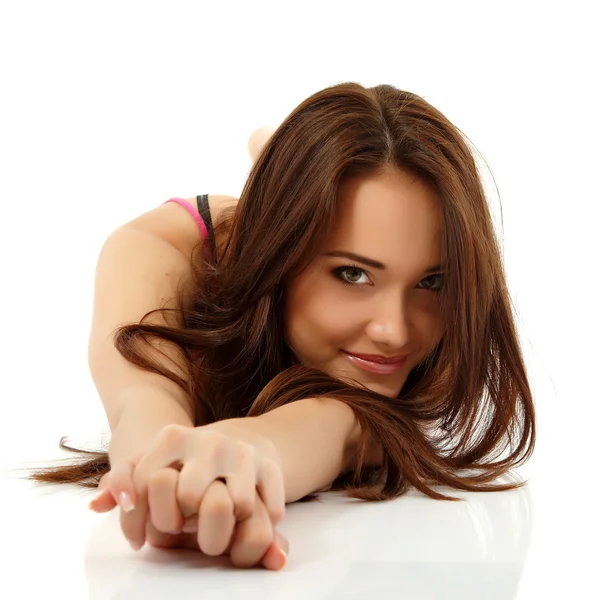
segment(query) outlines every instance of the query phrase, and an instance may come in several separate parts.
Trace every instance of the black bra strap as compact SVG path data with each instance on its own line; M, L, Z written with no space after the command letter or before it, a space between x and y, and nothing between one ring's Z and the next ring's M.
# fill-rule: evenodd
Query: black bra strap
M213 227L208 200L208 194L207 194L197 196L197 202L198 210L207 227L212 256L213 264L216 264L216 260L217 256L216 251L216 246L214 236Z

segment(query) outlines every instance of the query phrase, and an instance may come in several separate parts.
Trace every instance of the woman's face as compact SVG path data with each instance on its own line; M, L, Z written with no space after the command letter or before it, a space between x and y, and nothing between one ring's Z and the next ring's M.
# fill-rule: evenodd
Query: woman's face
M433 190L407 172L391 171L374 177L346 180L340 187L340 211L335 230L307 269L286 286L284 317L286 340L300 362L318 368L339 379L354 378L371 390L389 397L397 397L410 371L425 359L436 347L444 332L435 300L443 281L443 268L428 269L440 265L440 239L443 223L438 201ZM372 372L373 366L359 361L347 354L378 355L387 358L407 355L404 363L393 372ZM327 255L331 253L354 253L363 259ZM382 266L375 266L367 261L377 261Z

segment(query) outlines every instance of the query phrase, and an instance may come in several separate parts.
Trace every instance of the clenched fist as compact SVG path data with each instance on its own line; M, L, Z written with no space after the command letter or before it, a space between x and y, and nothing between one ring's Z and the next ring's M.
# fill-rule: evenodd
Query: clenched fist
M273 528L285 515L285 492L279 457L273 444L264 436L243 427L243 419L222 421L194 428L168 424L155 436L147 452L139 454L134 460L118 463L102 478L100 495L90 502L90 508L98 513L112 510L118 503L121 507L121 528L134 549L141 548L146 541L155 546L197 548L207 555L229 555L234 566L249 567L261 563L265 568L277 570L285 566L288 542ZM124 491L129 497L122 497Z

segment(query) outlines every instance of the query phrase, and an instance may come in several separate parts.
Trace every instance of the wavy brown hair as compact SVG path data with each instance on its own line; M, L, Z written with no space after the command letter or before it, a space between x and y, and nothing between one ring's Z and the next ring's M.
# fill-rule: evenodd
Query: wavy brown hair
M466 136L439 111L418 95L385 84L367 88L351 81L323 89L306 99L287 117L264 146L245 183L237 207L224 212L214 228L221 238L217 261L211 264L201 242L191 255L192 280L187 287L179 286L177 309L156 309L177 312L180 325L160 326L144 322L153 310L138 323L123 325L115 331L114 344L128 361L175 381L193 400L196 414L204 414L207 423L230 418L259 415L287 403L309 397L332 397L351 406L360 424L362 439L353 470L339 477L331 488L354 498L381 500L399 497L412 486L434 499L460 500L432 489L437 485L468 491L495 491L519 488L527 482L491 483L531 457L536 437L534 405L515 325L500 251L479 173ZM436 190L443 215L442 262L450 269L437 301L447 331L429 357L411 371L398 397L390 398L333 377L317 369L298 364L284 338L283 300L287 282L312 262L334 225L339 206L338 189L343 178L375 175L391 167L414 174ZM92 488L110 467L107 452L88 452L88 458L78 464L49 468L31 475L37 481L72 482ZM185 380L143 352L143 345L161 339L177 345L187 358L189 377ZM371 438L382 444L384 459L381 467L365 466L365 453ZM60 447L75 452L86 452L63 443Z

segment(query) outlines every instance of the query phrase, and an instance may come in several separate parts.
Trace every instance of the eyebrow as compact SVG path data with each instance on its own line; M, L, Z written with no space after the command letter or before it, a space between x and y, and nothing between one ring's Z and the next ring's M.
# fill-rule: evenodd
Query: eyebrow
M348 258L357 262L360 262L373 268L385 270L386 266L382 263L378 261L352 252L337 250L325 253L325 256ZM446 265L434 265L429 267L425 271L425 273L437 272L446 270Z

